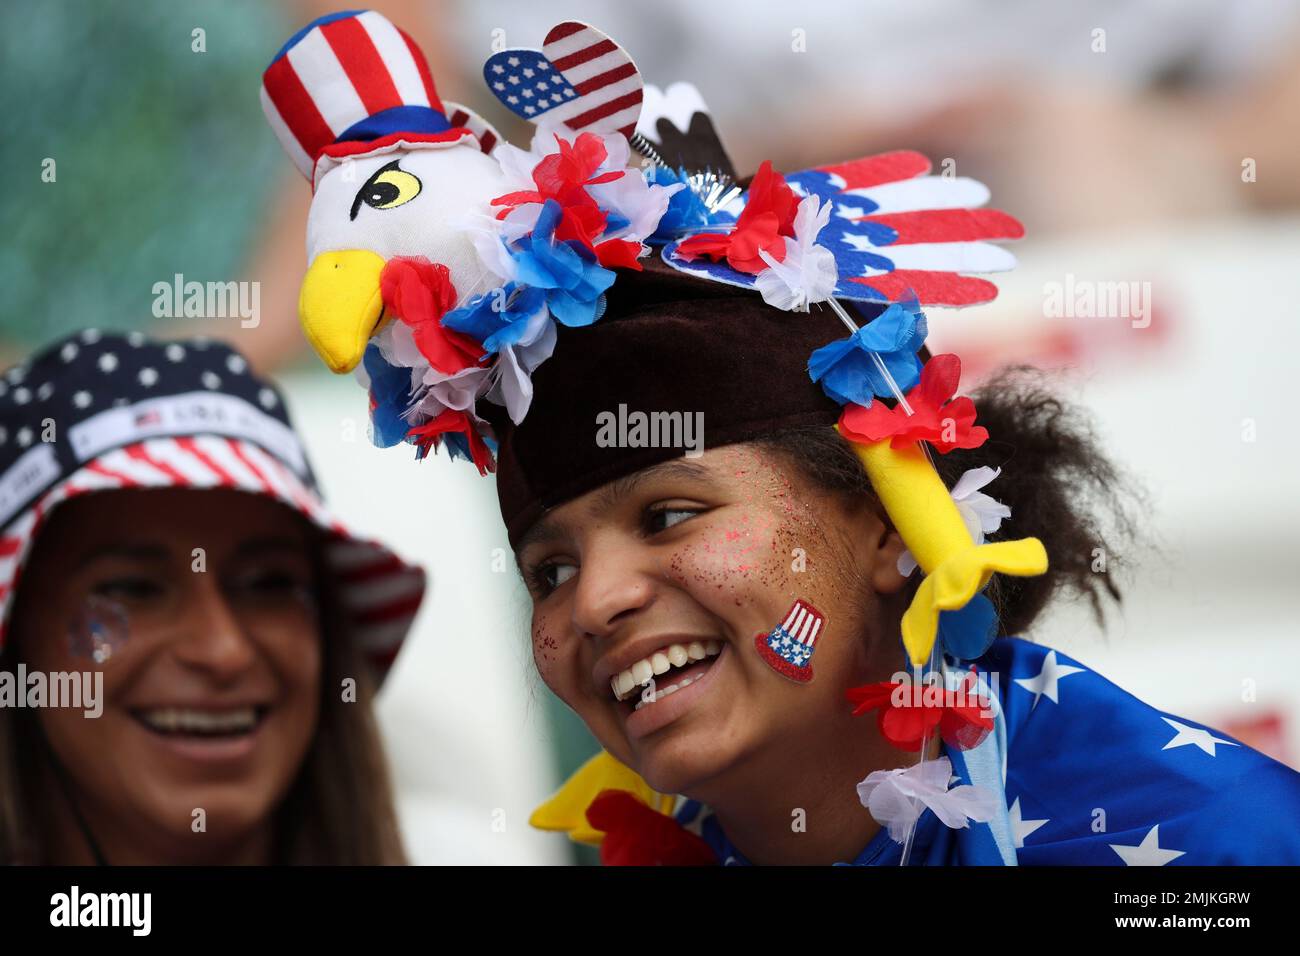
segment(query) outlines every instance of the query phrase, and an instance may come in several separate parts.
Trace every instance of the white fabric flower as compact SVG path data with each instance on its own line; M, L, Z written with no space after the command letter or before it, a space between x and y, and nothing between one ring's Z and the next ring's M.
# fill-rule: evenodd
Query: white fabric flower
M955 484L950 494L975 544L980 545L984 543L986 534L997 532L1003 519L1011 517L1010 508L978 490L1000 476L1000 469L985 466L966 471ZM899 555L897 566L899 573L906 577L911 575L918 566L910 550L905 550Z
M557 328L547 308L543 306L528 322L524 334L520 341L501 349L493 366L491 379L486 396L491 401L505 406L512 421L517 425L523 420L532 401L533 391L531 376L534 370L552 354L557 338Z
M951 762L946 755L908 767L884 771L874 771L856 786L859 799L877 821L888 830L890 839L903 843L925 807L929 807L947 827L958 829L967 827L970 820L986 823L998 813L998 797L989 789L972 785L962 785L949 790L948 786L952 776Z
M838 271L832 252L814 241L828 222L831 212L830 202L821 203L818 197L811 195L801 200L794 219L794 238L785 237L785 258L779 263L765 250L759 250L759 255L769 267L756 277L755 286L768 304L787 310L808 311L811 303L824 301L830 297L838 281Z
M489 375L491 370L486 367L470 367L450 375L443 373L432 367L416 345L412 329L403 322L393 321L375 336L374 340L383 358L392 366L410 369L411 377L410 395L411 403L403 413L403 418L413 425L424 423L449 408L463 411L472 410L475 400L484 394L490 386ZM368 388L368 380L363 382Z

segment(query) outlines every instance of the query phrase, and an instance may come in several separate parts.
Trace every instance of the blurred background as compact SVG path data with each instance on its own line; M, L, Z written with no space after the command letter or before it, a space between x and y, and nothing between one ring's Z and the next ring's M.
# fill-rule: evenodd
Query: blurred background
M691 80L701 91L742 176L768 158L783 172L903 147L923 150L941 170L982 180L1028 230L996 302L967 312L933 310L931 346L963 355L967 386L1005 362L1029 362L1059 371L1060 391L1088 407L1109 449L1148 493L1143 546L1105 559L1127 588L1123 606L1100 627L1083 607L1063 604L1029 637L1060 648L1156 706L1220 728L1291 764L1300 765L1299 629L1292 616L1300 581L1300 426L1292 409L1300 279L1300 3L1283 0L1123 0L1046 4L1029 0L829 0L800 6L766 0L621 2L372 2L425 49L441 96L476 108L515 144L527 145L531 130L498 106L482 84L481 63L501 45L537 48L552 24L585 19L625 45L649 84ZM332 378L303 344L295 316L310 190L281 153L258 106L259 75L286 38L337 3L158 0L15 0L0 7L0 97L7 123L0 150L7 188L0 194L0 364L8 365L51 338L88 325L225 338L283 383L335 510L431 569L433 588L379 704L409 852L416 862L544 863L578 859L563 838L529 831L527 814L595 745L536 678L527 641L528 599L514 573L492 486L466 465L367 444L365 395L351 378ZM238 318L157 319L152 288L180 273L188 280L258 282L260 324L245 329Z

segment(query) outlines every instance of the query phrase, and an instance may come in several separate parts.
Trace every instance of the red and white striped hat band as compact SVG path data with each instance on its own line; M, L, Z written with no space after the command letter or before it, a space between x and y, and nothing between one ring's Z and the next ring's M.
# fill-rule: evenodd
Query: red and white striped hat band
M399 142L407 146L446 147L466 141L489 153L498 142L496 132L470 109L440 100L425 57L409 36L376 11L351 11L322 16L295 34L277 54L263 75L261 102L270 126L295 165L315 185L323 171L316 164L325 156L357 156Z
M799 643L805 644L810 648L814 645L824 619L822 615L813 607L800 600L796 600L781 627L793 639Z
M271 497L292 508L331 535L325 556L350 633L381 675L388 669L409 628L425 592L425 575L422 569L407 564L381 544L355 538L329 513L319 495L289 467L252 441L223 435L198 435L152 438L106 452L51 488L17 518L0 539L0 647L4 646L13 601L23 567L38 534L54 507L75 496L111 490L174 487L198 489L228 488Z

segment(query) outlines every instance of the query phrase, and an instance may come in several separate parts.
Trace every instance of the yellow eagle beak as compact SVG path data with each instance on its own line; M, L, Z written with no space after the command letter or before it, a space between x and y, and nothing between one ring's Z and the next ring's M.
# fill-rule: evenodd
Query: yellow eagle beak
M362 359L367 343L380 321L383 311L380 277L386 262L380 255L368 250L354 249L321 253L313 261L302 284L299 301L299 317L306 337L328 368L339 374L351 372Z

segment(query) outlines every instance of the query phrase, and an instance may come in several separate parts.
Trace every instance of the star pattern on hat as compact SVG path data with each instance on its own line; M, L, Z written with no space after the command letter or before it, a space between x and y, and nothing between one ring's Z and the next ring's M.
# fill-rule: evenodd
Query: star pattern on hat
M781 625L777 625L769 635L768 643L772 650L788 662L799 667L805 666L812 656L812 648L792 638L788 631Z
M1205 729L1193 727L1167 717L1161 717L1165 722L1175 729L1178 733L1161 749L1165 750L1185 746L1195 746L1212 757L1217 756L1216 745L1239 746L1236 742L1216 737L1209 731Z
M53 344L0 376L0 478L41 441L50 441L59 459L58 467L65 470L76 464L72 446L59 440L73 428L105 411L129 407L135 403L208 390L240 398L256 409L288 425L287 413L274 387L254 376L246 359L228 347L202 340L159 342L139 332L119 333L88 329ZM48 440L44 432L46 419L57 422L58 428Z
M1034 694L1034 702L1030 709L1036 708L1041 697L1045 696L1055 703L1059 703L1058 692L1058 684L1060 680L1074 674L1084 672L1084 668L1076 667L1057 663L1056 653L1053 649L1044 657L1040 672L1036 677L1015 679L1014 683Z
M1109 844L1110 848L1118 854L1127 866L1164 866L1173 860L1185 855L1185 851L1159 847L1158 825L1154 825L1138 846Z

